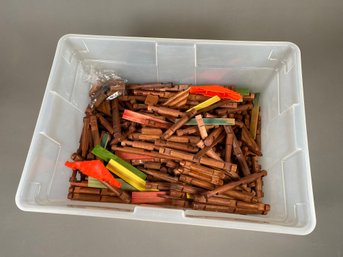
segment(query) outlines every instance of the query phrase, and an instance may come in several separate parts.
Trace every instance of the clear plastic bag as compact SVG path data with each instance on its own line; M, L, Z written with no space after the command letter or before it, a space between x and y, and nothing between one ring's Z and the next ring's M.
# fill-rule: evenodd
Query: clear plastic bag
M89 92L89 95L91 100L90 107L98 107L103 101L107 100L112 100L116 98L121 95L124 95L126 90L126 83L127 81L121 78L113 72L101 72L97 71L92 74L96 76L91 76L95 82L93 82Z

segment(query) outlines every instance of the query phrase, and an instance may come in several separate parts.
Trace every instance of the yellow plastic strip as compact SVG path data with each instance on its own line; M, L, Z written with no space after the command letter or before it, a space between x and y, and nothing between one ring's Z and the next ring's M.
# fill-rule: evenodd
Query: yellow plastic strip
M189 199L193 199L194 198L192 194L186 193L186 198Z
M134 187L140 191L147 191L145 187L146 183L147 182L133 173L128 169L116 161L112 159L111 159L107 165L106 168L108 169L119 177L121 178L129 184Z
M221 100L222 99L218 96L214 96L201 103L193 107L186 111L188 112L192 110L192 109L199 110L207 107Z

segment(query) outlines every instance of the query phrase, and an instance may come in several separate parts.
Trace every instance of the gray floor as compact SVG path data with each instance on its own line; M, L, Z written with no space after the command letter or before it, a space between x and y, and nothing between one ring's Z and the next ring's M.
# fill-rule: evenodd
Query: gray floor
M241 0L227 1L181 0L88 1L51 1L33 1L1 0L0 5L0 121L0 161L1 165L0 196L0 256L51 256L141 256L297 256L343 256L343 225L342 221L343 201L342 179L343 139L340 129L343 125L342 83L343 79L343 1L298 0L280 1L269 0L255 1ZM14 197L29 146L49 72L58 38L67 33L192 38L245 40L280 40L291 41L299 45L302 51L305 98L309 143L317 217L317 226L314 232L308 236L295 236L173 225L71 216L24 213L15 207Z

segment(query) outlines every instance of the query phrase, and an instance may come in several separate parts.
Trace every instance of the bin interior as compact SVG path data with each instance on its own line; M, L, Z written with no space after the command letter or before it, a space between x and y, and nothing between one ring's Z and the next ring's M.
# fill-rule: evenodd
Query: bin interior
M24 209L68 213L79 213L96 216L127 215L140 219L169 221L174 222L174 214L182 212L182 219L186 219L189 224L195 223L199 220L216 220L222 223L247 221L253 224L273 225L305 229L314 224L311 218L311 201L312 193L309 166L302 89L302 82L299 51L297 47L290 43L259 43L183 40L165 40L105 37L65 36L60 40L31 146L18 192L17 203ZM182 211L143 208L131 205L70 201L67 196L71 170L65 167L64 163L78 147L82 124L83 112L88 102L88 90L95 71L113 71L131 83L156 82L168 82L198 84L216 83L250 88L253 92L261 92L262 124L262 168L268 170L268 176L264 178L264 202L271 204L271 212L265 216L239 215L188 210Z

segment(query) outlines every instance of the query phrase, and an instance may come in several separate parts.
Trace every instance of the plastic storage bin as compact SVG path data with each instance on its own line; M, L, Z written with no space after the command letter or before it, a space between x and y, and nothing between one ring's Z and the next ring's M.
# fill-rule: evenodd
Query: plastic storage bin
M143 38L77 35L66 35L59 40L49 79L34 134L16 196L16 204L21 210L38 212L70 214L196 225L304 235L310 233L314 228L316 222L312 189L304 106L300 50L295 44L287 42L256 42ZM268 171L268 176L264 178L265 203L270 203L272 208L269 214L265 216L243 215L187 210L166 209L119 204L72 201L67 199L68 185L71 170L65 167L64 163L77 148L82 128L83 112L88 103L88 91L90 86L86 79L95 69L105 71L112 70L130 82L171 82L196 84L217 83L248 87L253 91L261 93L262 123L262 146L263 156L261 160L262 167Z

